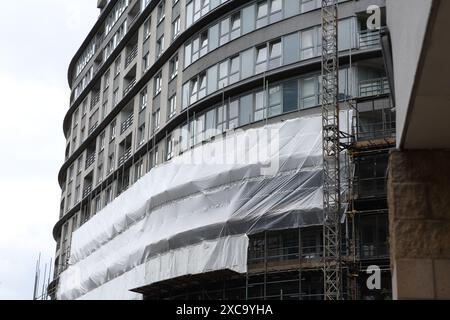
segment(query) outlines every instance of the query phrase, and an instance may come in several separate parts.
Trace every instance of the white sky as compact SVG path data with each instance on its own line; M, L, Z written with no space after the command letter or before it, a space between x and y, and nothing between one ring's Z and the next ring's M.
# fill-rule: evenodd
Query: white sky
M35 264L40 251L47 263L53 258L56 245L52 237L52 229L58 218L59 212L60 189L57 180L58 171L64 160L65 142L62 129L63 118L69 105L69 90L67 80L67 70L70 60L98 17L97 0L32 0L12 1L0 0L1 5L0 16L0 184L0 299L32 299Z

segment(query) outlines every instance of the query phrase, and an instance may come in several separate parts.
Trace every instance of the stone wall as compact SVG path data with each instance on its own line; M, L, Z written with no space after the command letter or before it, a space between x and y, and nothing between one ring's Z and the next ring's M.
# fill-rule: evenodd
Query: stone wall
M390 158L388 188L389 206L391 259L393 274L393 291L394 299L450 299L450 151L425 151L395 151L391 153Z

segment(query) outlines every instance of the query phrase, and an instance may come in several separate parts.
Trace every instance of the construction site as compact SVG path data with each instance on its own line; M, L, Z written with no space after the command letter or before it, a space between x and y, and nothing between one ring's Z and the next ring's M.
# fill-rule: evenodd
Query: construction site
M237 84L224 83L219 70L219 89L210 89L214 67L205 72L205 96L197 101L192 98L202 87L202 75L187 83L180 112L159 132L154 131L137 147L123 150L116 173L87 188L74 208L62 206L61 219L53 231L58 244L52 278L41 295L43 299L247 300L389 300L397 297L393 292L393 279L388 192L389 156L398 147L391 36L388 27L386 1L300 1L300 7L291 0L242 4L239 28L244 27L251 11L256 10L256 30L266 7L270 16L266 28L282 31L280 67L271 67L276 61L276 40L269 40L267 70L259 73L261 45L257 45L254 75L245 75L245 52L238 55L242 66ZM299 62L288 55L292 42L287 30L295 28L297 18L317 28L318 38L310 43L317 50L309 57L306 31L300 31ZM161 9L160 4L150 1L147 8L139 2L127 1L128 18L138 22L128 27L128 34L142 21L138 14L145 15ZM210 6L211 23L232 11L232 22L237 19L230 0L216 7ZM307 94L306 77L313 74L318 78L314 103ZM203 69L220 55L220 44L217 50L192 63ZM125 146L133 146L139 129L127 136L126 130L134 122L127 112L128 127L122 127ZM209 114L214 114L214 129L221 128L220 134L207 134ZM252 114L245 113L246 97L242 93L252 91ZM238 102L236 126L231 127L233 102ZM258 118L258 92L262 92L263 117ZM181 129L188 127L187 138L175 129L179 116ZM185 50L183 78L192 73L186 59ZM129 89L124 98L138 96L138 89ZM70 181L70 168L61 175L60 181ZM216 162L222 158L246 160L229 163ZM264 175L268 164L275 164L276 170ZM115 0L101 6L102 10L112 9ZM131 84L131 88L150 81L145 78ZM131 104L125 101L115 107L128 109ZM219 113L227 109L223 128ZM249 46L241 42L228 50L240 51L238 46ZM102 209L95 199L108 199ZM177 45L176 41L168 47L167 57ZM186 1L187 16L194 1ZM242 38L255 36L241 29ZM86 179L93 179L93 174L86 168ZM251 156L262 153L265 157L256 160ZM298 16L286 13L296 7ZM125 62L132 67L135 55ZM296 100L294 108L290 108L292 95ZM209 21L207 13L198 21ZM279 99L274 98L278 89L282 92ZM194 3L194 17L190 31L196 24ZM91 129L94 136L102 127ZM212 27L209 32L209 47L211 43ZM82 97L70 102L76 105ZM73 157L69 154L67 168ZM157 161L164 154L162 164Z

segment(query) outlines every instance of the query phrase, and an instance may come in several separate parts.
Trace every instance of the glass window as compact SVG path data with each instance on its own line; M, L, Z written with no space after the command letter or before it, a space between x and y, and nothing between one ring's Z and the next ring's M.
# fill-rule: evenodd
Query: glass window
M145 141L145 123L141 125L138 129L138 146L141 146Z
M298 109L298 80L296 79L294 80L289 80L284 82L283 85L283 112L289 112L294 111Z
M189 104L190 94L190 82L188 82L183 85L182 94L182 110L186 109L187 108Z
M216 91L217 90L218 82L218 66L219 65L215 64L207 70L207 80L208 78L207 87L207 93L210 94Z
M238 81L239 81L239 77L240 61L239 56L234 56L236 57L231 58L230 63L230 70L229 83L232 84Z
M240 75L241 73L241 79L244 79L249 77L253 75L254 73L254 68L255 62L254 64L255 58L255 53L253 48L250 49L245 51L241 53L242 61L241 66L241 70Z
M314 38L316 34L316 30L314 29L309 29L311 30L303 31L301 34L301 58L302 60L311 58L315 56L314 43Z
M338 29L339 33L339 50L347 50L351 48L354 42L356 42L353 37L354 37L354 33L352 31L352 19L347 19L339 21L339 25Z
M313 107L317 105L317 92L316 94L317 86L317 80L314 76L313 78L303 79L302 82L302 91L301 89L302 97L302 108L308 108Z
M240 105L239 120L239 124L242 126L250 123L253 122L253 94L249 94L251 95L247 95L240 98Z
M283 64L285 65L299 61L300 54L300 50L299 33L297 32L283 37Z
M280 66L281 64L281 58L282 54L281 45L281 39L279 40L277 40L270 43L270 61L269 59L270 68L275 68Z
M166 148L166 157L167 161L171 160L173 158L174 154L174 139L170 134L167 138L166 143L167 143Z
M216 119L217 117L217 129L219 133L222 132L224 132L227 128L227 105L225 104L216 108L217 114Z
M180 17L179 17L175 19L175 20L172 24L172 39L174 39L179 35L180 31Z
M256 59L256 73L260 73L266 71L267 59L267 47L265 44L264 46L257 48Z
M206 73L204 73L199 76L199 85L200 85L198 93L198 98L199 100L206 96L206 92L207 82Z
M186 7L186 27L188 27L192 25L193 21L193 14L194 16L193 7L193 2L195 1L191 1Z
M198 81L196 77L195 79L191 80L190 89L191 93L190 94L190 104L192 104L196 102L197 101L198 85Z
M135 169L135 181L139 180L143 175L144 173L144 165L143 160L141 160L136 164Z
M175 56L175 57L171 59L170 64L170 71L171 79L175 78L177 76L178 70L178 56Z
M268 10L267 1L262 1L257 4L257 17L258 19L263 17L267 15L268 14Z
M259 28L263 27L263 26L267 25L268 6L267 1L262 1L257 4L257 14L256 27Z
M147 105L148 98L147 89L143 89L140 94L140 110L145 109Z
M158 4L157 13L158 23L162 21L165 17L165 0L163 0Z
M180 141L181 151L184 151L188 149L189 139L189 129L188 124L186 124L181 127Z
M204 33L203 31L200 37L200 57L201 57L208 53L208 31L205 31Z
M159 162L159 149L157 145L154 149L153 154L153 165L154 167L158 166Z
M156 75L154 79L154 94L155 96L159 94L161 91L162 80L162 76L161 73L157 75Z
M271 10L270 8L271 13L275 13L281 10L282 8L282 1L280 0L272 0L271 3Z
M206 139L208 139L216 135L216 109L214 108L212 109L206 113L206 136L205 134Z
M192 42L192 63L198 60L199 56L200 42L200 40L197 36Z
M199 116L196 121L195 132L195 139L194 144L200 143L200 142L204 141L205 137L205 116L204 114L200 116Z
M209 12L209 8L210 0L202 0L202 16Z
M191 63L192 54L191 49L192 48L191 44L187 44L185 47L185 52L184 57L185 63L185 67L189 66Z
M156 46L156 55L157 57L161 56L164 50L164 35L162 35L158 40Z
M259 121L265 118L266 117L265 102L265 93L264 91L260 91L255 94L255 110L254 121Z
M231 40L232 40L240 36L241 22L241 17L240 12L233 14L231 18Z
M229 41L230 25L230 18L225 18L227 19L222 20L220 24L220 45L224 45L225 44Z
M144 39L148 39L146 38L150 37L151 33L151 17L149 17L144 23Z
M153 113L153 132L155 132L159 129L160 125L160 109L159 109Z
M219 64L219 86L218 84L219 89L220 89L228 85L228 60L227 60Z
M239 125L239 118L238 120L239 114L239 100L235 100L231 102L230 101L229 114L229 123L228 128L231 129L237 128Z
M211 51L215 49L219 46L219 28L220 24L219 23L209 28L209 51Z
M169 99L169 119L176 115L176 94Z
M281 90L280 85L279 85L269 88L269 107L268 116L270 117L278 115L282 113L281 102Z
M270 58L273 59L277 58L281 56L281 40L279 40L272 42L270 45Z
M149 54L148 53L143 56L142 64L143 66L143 72L147 71L150 65L149 56Z
M245 34L253 31L255 28L256 15L255 4L253 4L243 8L242 13L242 34Z

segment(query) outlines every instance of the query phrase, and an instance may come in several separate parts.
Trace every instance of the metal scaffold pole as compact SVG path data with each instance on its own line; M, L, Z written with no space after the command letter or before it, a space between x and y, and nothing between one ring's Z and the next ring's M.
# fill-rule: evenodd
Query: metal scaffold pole
M325 300L338 300L342 299L341 249L340 214L341 203L340 184L340 149L339 106L339 70L338 47L338 0L322 0L322 115L323 137L323 173L324 177L323 194L323 212L324 216L323 231L324 250L323 255L324 263L323 267L324 275L324 294Z

